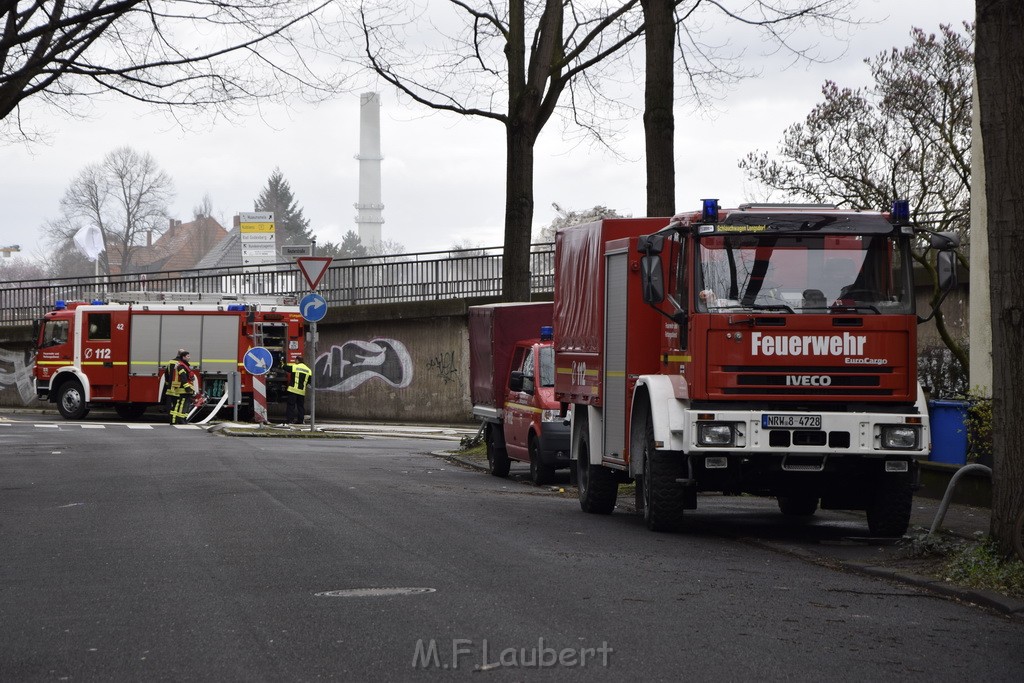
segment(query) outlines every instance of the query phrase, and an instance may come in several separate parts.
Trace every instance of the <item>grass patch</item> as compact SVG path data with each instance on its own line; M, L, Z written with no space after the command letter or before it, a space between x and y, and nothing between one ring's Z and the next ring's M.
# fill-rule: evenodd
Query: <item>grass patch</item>
M946 579L951 582L973 588L986 589L1014 597L1024 599L1024 562L1014 559L1006 559L999 551L993 541L988 540L981 543L967 543L953 553L945 567Z
M930 534L924 529L918 529L900 543L901 555L923 562L928 572L937 578L960 586L977 589L989 590L1012 597L1024 599L1024 562L1013 558L1007 558L1000 553L992 540L980 535L974 541L942 533Z
M459 455L472 456L486 456L486 444L481 442L474 445L464 446L457 451L454 452Z

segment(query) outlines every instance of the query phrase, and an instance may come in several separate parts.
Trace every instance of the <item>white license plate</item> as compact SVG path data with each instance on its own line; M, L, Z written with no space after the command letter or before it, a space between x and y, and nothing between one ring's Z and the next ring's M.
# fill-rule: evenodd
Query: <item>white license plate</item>
M762 417L762 427L768 429L820 429L822 425L822 419L820 415L797 415L775 414L764 414Z

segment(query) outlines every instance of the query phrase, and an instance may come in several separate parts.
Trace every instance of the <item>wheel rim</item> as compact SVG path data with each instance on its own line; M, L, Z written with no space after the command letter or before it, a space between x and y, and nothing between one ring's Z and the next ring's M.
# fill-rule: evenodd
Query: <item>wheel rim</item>
M66 411L70 413L77 412L81 404L81 393L76 389L72 388L64 392L62 396L62 404Z

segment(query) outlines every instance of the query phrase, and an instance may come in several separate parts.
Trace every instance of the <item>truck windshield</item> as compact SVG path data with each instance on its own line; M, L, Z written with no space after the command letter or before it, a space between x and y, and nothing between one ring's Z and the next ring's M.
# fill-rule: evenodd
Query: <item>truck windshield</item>
M69 326L67 320L50 320L45 323L42 333L41 347L47 347L61 345L68 341L68 332Z
M910 260L905 245L886 235L785 235L760 233L705 236L699 239L699 254L697 311L713 312L730 309L767 310L782 313L811 313L852 312L867 314L903 314L914 312L909 274Z

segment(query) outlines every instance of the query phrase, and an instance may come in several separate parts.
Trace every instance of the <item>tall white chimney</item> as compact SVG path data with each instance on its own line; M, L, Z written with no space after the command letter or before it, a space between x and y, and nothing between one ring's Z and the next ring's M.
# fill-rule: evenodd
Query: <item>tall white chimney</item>
M362 93L360 97L360 143L359 152L355 157L359 162L359 187L358 202L354 205L357 210L356 220L360 241L371 253L375 252L382 240L383 208L381 192L381 164L382 160L380 140L380 100L379 93Z

